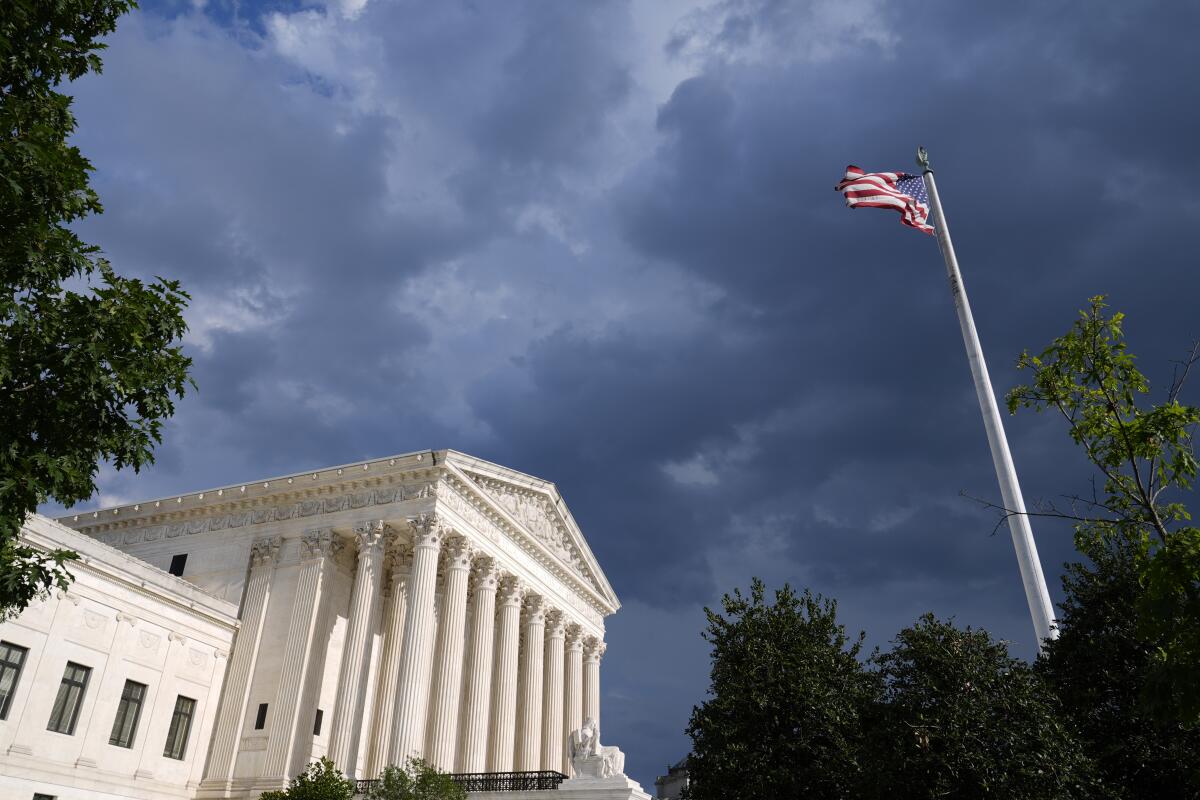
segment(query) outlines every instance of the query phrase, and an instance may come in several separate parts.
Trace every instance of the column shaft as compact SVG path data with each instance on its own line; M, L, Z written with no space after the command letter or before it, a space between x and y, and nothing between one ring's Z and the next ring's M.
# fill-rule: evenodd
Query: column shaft
M313 686L312 671L323 665L326 641L315 641L324 624L324 602L333 558L340 548L340 543L329 528L307 532L301 541L301 563L275 699L270 708L268 741L263 766L263 777L282 783L292 776L297 765L310 755L313 725L311 720L300 711L310 704L309 691Z
M232 778L237 750L247 712L250 684L257 658L263 623L268 606L270 585L280 546L280 537L254 541L251 548L251 565L240 615L241 626L236 636L228 666L206 772L206 780L226 782Z
M564 679L564 710L563 739L564 743L569 742L571 734L582 727L583 713L583 638L578 624L572 624L567 627ZM568 775L572 774L570 762L565 744L560 771Z
M513 767L515 723L516 719L518 656L519 649L521 605L523 590L515 576L505 576L500 582L497 601L498 607L490 722L488 772L509 772Z
M545 614L544 599L538 596L531 596L525 603L520 660L518 719L516 734L514 763L516 771L536 771L539 767L541 752L541 741Z
M383 542L385 527L381 521L355 527L355 540L358 551L358 557L346 639L339 676L330 737L329 756L348 778L356 777L359 743L374 633L378 625L379 599L382 571Z
M459 727L461 735L456 761L456 772L483 772L487 767L487 751L495 622L495 602L498 576L494 560L488 557L480 557L475 565L472 577L470 636L468 645L462 716Z
M591 718L599 725L600 719L600 660L606 647L603 641L590 636L585 643L583 666L584 719Z
M546 618L541 733L541 754L537 770L559 770L564 756L563 723L564 639L565 627L562 612L556 610L548 612Z
M453 772L459 715L462 680L466 605L471 559L471 549L466 539L457 537L448 543L444 568L445 582L441 614L439 620L436 666L434 671L429 726L425 752L428 760L433 766L445 772Z
M409 587L408 608L401 654L396 703L389 753L389 762L401 766L410 758L422 756L429 701L430 676L433 660L434 609L438 556L443 533L440 522L434 514L424 514L412 521L414 536L414 553L412 575Z
M377 777L389 763L389 751L396 700L399 671L407 610L407 598L412 566L412 547L407 544L395 544L391 556L391 586L385 614L380 668L368 763L368 777Z

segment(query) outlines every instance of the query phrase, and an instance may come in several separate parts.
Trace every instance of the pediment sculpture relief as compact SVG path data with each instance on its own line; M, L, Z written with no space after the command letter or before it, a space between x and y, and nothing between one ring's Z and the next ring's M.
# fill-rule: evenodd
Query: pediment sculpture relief
M568 532L557 520L550 500L542 494L478 475L471 475L472 480L539 541L595 588L599 588L588 571L581 555Z

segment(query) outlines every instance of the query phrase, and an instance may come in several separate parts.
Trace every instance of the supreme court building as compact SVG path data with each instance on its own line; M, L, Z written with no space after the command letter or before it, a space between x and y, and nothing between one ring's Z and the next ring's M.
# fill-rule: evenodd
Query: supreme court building
M41 546L71 547L82 554L73 588L0 625L0 795L19 785L50 797L256 798L263 790L282 786L313 760L326 755L351 777L372 778L384 767L418 755L448 773L570 770L566 741L586 717L600 718L600 665L604 650L604 620L620 604L554 484L454 451L424 451L45 520L32 519L25 538Z

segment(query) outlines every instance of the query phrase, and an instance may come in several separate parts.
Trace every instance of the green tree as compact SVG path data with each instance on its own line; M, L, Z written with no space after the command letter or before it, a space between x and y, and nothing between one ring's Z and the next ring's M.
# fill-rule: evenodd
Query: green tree
M318 762L310 763L305 771L292 779L285 790L268 791L260 795L260 800L352 800L355 793L355 781L346 778L330 759L322 757Z
M18 543L18 533L26 517L50 497L68 506L93 495L100 462L137 469L152 461L152 446L160 441L161 422L173 413L173 397L183 396L190 364L177 344L186 329L181 312L188 298L176 282L159 279L150 283L119 276L95 247L80 240L70 225L102 208L89 184L90 162L67 141L75 127L70 97L57 90L62 83L101 69L101 38L114 30L117 18L135 6L133 0L6 0L0 4L0 407L4 422L0 427L0 615L17 613L35 596L70 580L63 563L74 556L64 550L46 554Z
M1200 723L1200 535L1182 501L1198 473L1192 435L1200 416L1200 409L1179 402L1183 383L1200 350L1194 348L1159 405L1144 402L1150 384L1126 349L1122 313L1107 314L1104 297L1094 297L1070 330L1039 355L1023 353L1017 365L1032 372L1032 383L1014 388L1007 397L1011 414L1021 407L1060 412L1072 435L1102 476L1102 488L1089 498L1077 497L1069 512L1047 506L1040 513L1072 519L1079 524L1076 535L1118 541L1136 569L1143 589L1135 606L1140 634L1150 646L1141 699L1159 718Z
M959 629L928 614L898 634L890 651L871 656L884 688L880 703L870 716L863 797L906 799L996 797L1008 800L1106 797L1095 769L1049 688L1026 663L1009 656L1006 643L995 641L985 630Z
M466 800L467 795L464 789L445 773L439 771L421 759L410 759L403 768L391 766L386 767L375 783L371 785L366 795L366 800Z
M1140 631L1130 609L1137 607L1143 594L1138 563L1145 556L1140 541L1128 541L1107 531L1099 534L1082 528L1077 537L1086 562L1068 565L1063 580L1065 596L1060 615L1060 638L1049 642L1035 667L1051 685L1084 739L1089 752L1115 795L1130 800L1155 797L1200 800L1200 730L1152 718L1137 701L1147 680L1154 648Z
M806 591L798 595L787 585L775 592L773 604L766 601L763 582L754 578L748 597L737 590L722 599L723 614L706 609L708 624L705 638L712 646L710 698L694 708L687 731L694 745L689 761L691 797L700 800L727 800L795 797L852 798L859 778L860 716L875 694L875 684L858 659L863 637L850 638L836 619L836 603Z

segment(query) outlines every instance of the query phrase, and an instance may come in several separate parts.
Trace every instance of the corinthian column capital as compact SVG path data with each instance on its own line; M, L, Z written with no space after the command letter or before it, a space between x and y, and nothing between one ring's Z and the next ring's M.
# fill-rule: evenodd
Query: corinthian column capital
M474 596L475 592L481 589L494 589L498 586L499 572L495 559L490 556L482 555L475 557L472 562L470 585L470 596Z
M545 634L547 638L563 638L565 634L566 623L563 611L552 608L546 612L545 617L546 621Z
M583 639L582 628L578 623L570 622L565 625L565 646L567 651L578 651L582 652L583 646Z
M253 568L273 564L278 557L282 538L278 536L259 538L253 542L251 548L251 562Z
M587 637L584 641L584 659L587 661L593 661L599 663L606 650L607 646L604 641L596 637Z
M513 606L520 607L526 592L526 588L515 575L505 574L500 578L497 594L497 602L499 606Z
M328 557L334 557L341 551L343 546L340 540L330 528L307 530L301 538L301 561L308 561Z
M381 520L372 520L357 523L354 527L354 541L360 554L375 553L383 548L392 530Z
M442 542L446 535L447 530L441 519L437 514L429 513L424 513L408 519L408 523L413 533L413 548L440 548Z
M536 624L543 623L545 619L546 607L545 599L542 596L534 594L528 594L524 601L523 608L527 624L528 623Z
M445 566L446 570L467 570L471 568L474 549L469 540L462 536L451 536L447 538L444 550Z

